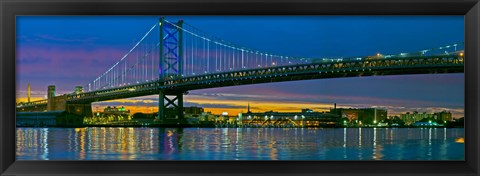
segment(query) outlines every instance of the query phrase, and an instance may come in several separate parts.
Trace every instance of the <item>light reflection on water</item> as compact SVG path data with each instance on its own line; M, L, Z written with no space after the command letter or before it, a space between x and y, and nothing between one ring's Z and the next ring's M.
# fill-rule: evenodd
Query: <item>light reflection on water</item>
M456 142L458 138L464 138L464 128L458 128L324 128L212 128L123 128L96 127L92 128L17 128L16 156L20 160L464 160L464 143Z

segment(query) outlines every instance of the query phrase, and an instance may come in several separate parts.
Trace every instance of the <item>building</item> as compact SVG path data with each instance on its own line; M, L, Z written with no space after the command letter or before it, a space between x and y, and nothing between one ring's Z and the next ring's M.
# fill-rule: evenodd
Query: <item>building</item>
M400 115L401 120L405 122L406 125L410 125L423 119L427 119L435 117L434 116L434 114L428 114L425 112L421 113L417 113L419 112L415 111L412 113L408 112Z
M447 111L438 112L431 114L427 114L426 112L420 113L419 114L416 110L412 113L408 112L404 114L400 114L400 118L405 122L405 125L414 125L418 126L418 124L421 124L422 126L422 123L415 123L424 119L428 119L437 121L442 124L447 122L451 122L453 120L452 115L452 113Z
M359 118L358 120L366 124L376 124L379 122L386 120L387 116L387 110L383 109L369 108L365 108L367 109L360 109Z
M342 118L347 118L349 122L355 122L359 124L366 125L373 125L386 119L387 119L387 110L385 109L369 108L358 109L350 108L339 108L337 109L335 105L335 108L330 110L330 113L335 114L341 117Z
M270 111L259 113L248 112L239 114L239 120L243 126L262 126L285 127L332 127L337 126L340 119L338 115L327 113L319 112L315 112L309 109L302 109L302 112L278 112Z
M108 106L104 109L104 115L109 116L107 115L122 116L126 116L130 115L130 110L126 110L123 106L119 108L118 108L115 106L112 107Z
M403 120L404 121L406 125L413 125L417 122L421 121L423 119L432 119L438 121L439 121L442 123L449 122L453 120L452 115L451 113L446 111L438 112L431 114L425 112L421 113L419 113L416 111L412 112L414 113L407 112L404 114L400 114L401 120Z
M201 107L184 107L184 112L185 114L196 115L201 115L204 111L205 110Z
M434 113L435 120L443 122L451 122L453 120L451 112L445 111L440 112Z

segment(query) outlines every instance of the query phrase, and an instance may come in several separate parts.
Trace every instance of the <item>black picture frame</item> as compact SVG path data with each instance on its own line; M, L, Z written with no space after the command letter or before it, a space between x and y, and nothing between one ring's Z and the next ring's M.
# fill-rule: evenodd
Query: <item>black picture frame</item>
M480 36L480 5L479 0L274 0L156 0L107 0L103 1L87 0L0 0L0 11L1 15L0 28L0 51L1 55L0 64L0 138L0 172L4 175L244 175L248 174L255 175L373 175L450 175L478 176L480 172L479 161L480 156L479 129L479 102ZM15 161L15 22L16 15L465 15L465 21L465 105L465 161L281 161Z

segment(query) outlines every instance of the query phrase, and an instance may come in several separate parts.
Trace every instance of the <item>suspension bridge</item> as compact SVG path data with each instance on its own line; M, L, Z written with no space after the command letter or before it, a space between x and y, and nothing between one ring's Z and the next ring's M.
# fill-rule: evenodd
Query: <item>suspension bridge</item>
M91 103L95 102L159 94L159 109L157 121L162 124L177 124L183 122L183 97L191 90L230 86L300 80L348 77L389 75L418 74L464 73L464 59L463 42L412 52L393 54L377 54L372 56L352 57L314 58L292 57L258 50L234 44L216 37L198 29L182 21L172 22L162 17L156 22L126 54L104 72L90 82L83 86L85 92L80 92L56 96L54 90L49 90L47 99L38 101L18 104L17 111L49 111L62 110L79 115L86 116L92 116Z

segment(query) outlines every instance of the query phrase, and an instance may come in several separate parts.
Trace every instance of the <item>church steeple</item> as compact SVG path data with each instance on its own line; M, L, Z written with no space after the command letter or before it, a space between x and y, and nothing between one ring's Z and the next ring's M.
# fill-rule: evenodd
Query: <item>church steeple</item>
M251 113L250 108L250 103L248 101L248 109L247 113Z

